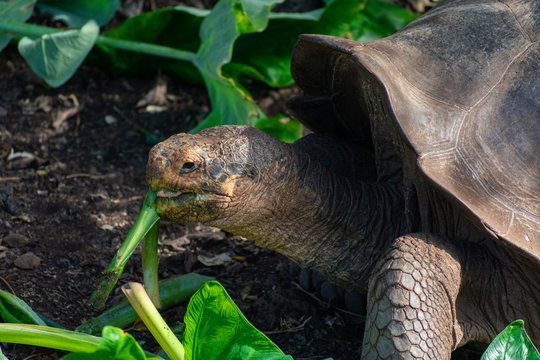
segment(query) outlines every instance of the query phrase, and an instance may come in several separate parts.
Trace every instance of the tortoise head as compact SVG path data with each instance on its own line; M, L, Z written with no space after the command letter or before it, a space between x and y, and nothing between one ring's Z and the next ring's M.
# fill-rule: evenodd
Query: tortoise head
M273 177L276 161L282 161L281 150L284 144L259 130L250 127L236 126L221 126L203 130L197 134L177 134L158 144L150 152L147 167L147 180L152 190L157 192L156 206L163 218L178 223L194 222L194 221L223 226L225 220L239 213L245 212L251 199L259 194L267 181Z

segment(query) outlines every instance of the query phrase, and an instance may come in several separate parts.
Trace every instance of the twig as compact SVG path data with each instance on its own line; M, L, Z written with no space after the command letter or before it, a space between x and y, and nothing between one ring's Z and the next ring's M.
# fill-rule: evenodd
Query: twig
M20 177L0 177L0 182L18 181L22 180L21 179Z
M29 360L38 356L45 355L41 353L38 354L34 354L30 355L29 356L24 358L23 360Z
M82 177L93 179L103 179L107 177L109 175L100 175L85 173L74 173L76 174L71 174L66 176L66 179L70 179Z
M357 317L358 318L362 321L365 321L365 315L358 314L341 308L326 302L323 300L319 298L314 294L309 292L303 288L297 283L296 282L292 282L292 284L296 286L299 290L313 299L318 302L321 306L325 306L336 310L344 314Z
M0 276L0 280L6 285L12 294L16 296L16 294L14 290L9 283L4 277Z
M311 319L311 317L306 318L301 324L295 327L281 330L279 330L265 331L264 334L268 335L275 334L288 333L297 332L303 330L305 326Z

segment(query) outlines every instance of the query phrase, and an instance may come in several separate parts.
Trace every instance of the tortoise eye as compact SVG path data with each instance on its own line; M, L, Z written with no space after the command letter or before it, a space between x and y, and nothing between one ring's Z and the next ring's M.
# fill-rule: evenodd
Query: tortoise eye
M182 166L180 170L181 175L182 174L187 173L194 171L197 167L197 164L193 162L185 162Z

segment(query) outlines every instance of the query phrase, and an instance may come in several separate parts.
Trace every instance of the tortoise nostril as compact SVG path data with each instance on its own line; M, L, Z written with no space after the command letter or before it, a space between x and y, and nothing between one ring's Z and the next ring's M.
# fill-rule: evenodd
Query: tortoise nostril
M197 167L196 163L192 162L185 162L182 166L180 170L180 173L187 173L191 172L197 168Z

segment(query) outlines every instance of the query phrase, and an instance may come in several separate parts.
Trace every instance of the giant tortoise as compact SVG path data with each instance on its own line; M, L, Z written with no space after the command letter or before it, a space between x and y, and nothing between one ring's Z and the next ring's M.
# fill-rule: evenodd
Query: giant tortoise
M363 359L448 359L453 350L470 341L489 342L511 321L522 318L535 345L540 344L540 63L540 0L446 0L393 36L366 43L319 35L302 35L293 52L292 73L303 94L290 101L290 112L314 132L293 144L285 144L251 127L229 126L210 128L195 135L178 134L152 148L147 169L148 184L158 193L157 206L165 219L180 223L197 221L222 228L283 254L304 267L322 272L328 279L353 291L368 287L367 317L362 352Z

